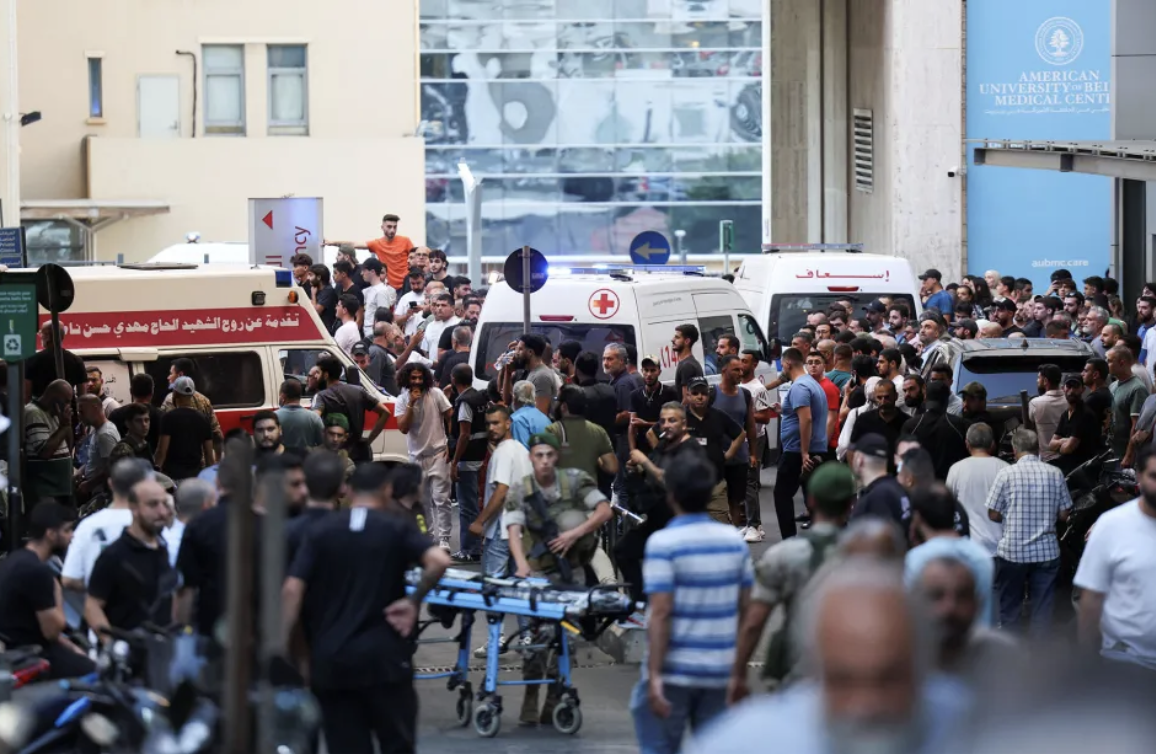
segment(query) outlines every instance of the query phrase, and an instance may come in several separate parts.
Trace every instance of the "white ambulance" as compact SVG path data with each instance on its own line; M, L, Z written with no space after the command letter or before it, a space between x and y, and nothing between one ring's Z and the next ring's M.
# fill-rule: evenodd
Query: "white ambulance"
M863 317L866 304L881 296L906 303L915 318L922 310L919 293L920 287L908 260L903 258L845 250L815 251L801 245L797 250L769 246L761 255L746 257L735 276L735 286L755 314L768 339L787 343L806 321L807 312L815 309L826 310L829 305L840 300L849 300L853 307L852 316Z
M601 356L605 346L614 342L635 346L639 358L653 354L662 362L661 380L673 384L677 362L671 343L675 326L686 323L697 325L701 335L692 352L703 365L708 354L713 361L717 340L724 334L738 335L742 350L754 349L765 355L767 344L757 320L735 287L722 279L703 276L701 268L650 266L603 269L550 266L547 284L531 295L531 330L546 337L553 348L568 340L579 341L585 349ZM490 288L479 322L470 357L475 371L475 383L481 390L496 374L495 361L523 332L523 296L501 281ZM758 373L766 383L776 377L773 366L764 359Z
M129 381L135 373L151 374L155 385L154 403L159 405L167 395L170 366L176 358L192 358L197 370L196 387L212 401L224 433L238 426L251 432L254 415L262 409L277 409L281 382L287 379L301 379L308 404L312 397L305 382L310 367L323 355L332 355L348 367L355 365L334 342L302 290L294 284L291 271L269 267L218 265L140 265L75 267L69 270L76 290L73 306L59 316L66 331L63 345L83 358L87 366L99 366L111 396L123 404L131 401ZM408 461L405 441L392 415L373 447L375 460L390 462ZM362 386L380 402L394 403L362 374ZM366 435L376 422L376 414L366 414ZM41 322L50 318L42 309Z

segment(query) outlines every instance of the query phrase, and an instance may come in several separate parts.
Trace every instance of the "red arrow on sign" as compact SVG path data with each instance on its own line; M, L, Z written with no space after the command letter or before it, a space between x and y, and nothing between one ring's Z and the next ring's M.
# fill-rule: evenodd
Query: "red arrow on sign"
M262 218L262 222L267 225L271 229L273 229L273 211L270 211Z

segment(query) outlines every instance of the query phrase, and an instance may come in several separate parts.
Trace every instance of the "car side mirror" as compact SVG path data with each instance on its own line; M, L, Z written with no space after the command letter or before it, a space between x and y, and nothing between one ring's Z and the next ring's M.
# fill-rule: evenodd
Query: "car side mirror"
M782 342L777 338L771 338L765 348L765 360L769 362L774 361L780 358L782 353Z

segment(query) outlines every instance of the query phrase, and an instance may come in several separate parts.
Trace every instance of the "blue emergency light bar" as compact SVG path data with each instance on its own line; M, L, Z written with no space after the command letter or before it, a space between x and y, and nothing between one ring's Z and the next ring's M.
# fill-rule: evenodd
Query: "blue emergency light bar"
M292 271L287 269L274 269L275 277L275 286L279 288L284 287L292 287L293 283Z
M550 276L587 275L628 275L635 273L682 275L706 275L705 266L697 265L611 265L600 264L592 267L563 267L551 265L549 271Z

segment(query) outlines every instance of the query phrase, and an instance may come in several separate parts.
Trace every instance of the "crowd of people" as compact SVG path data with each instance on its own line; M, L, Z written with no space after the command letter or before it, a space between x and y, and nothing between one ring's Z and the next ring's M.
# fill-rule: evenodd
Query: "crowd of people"
M541 576L563 586L623 582L646 609L625 622L646 630L648 651L630 706L642 752L678 752L689 724L701 752L747 749L752 725L790 751L942 751L982 684L1014 677L1031 641L1063 637L1055 598L1065 586L1058 538L1073 503L1065 477L1105 446L1137 473L1140 496L1098 520L1074 575L1078 641L1117 665L1156 671L1156 588L1146 576L1156 565L1156 399L1151 388L1156 283L1126 317L1110 279L1087 278L1082 294L1061 270L1045 295L1034 296L1030 282L988 273L945 288L936 269L922 275L922 315L898 298L871 301L858 312L850 299L813 312L780 355L778 378L764 384L755 374L764 355L723 334L700 363L696 323L673 326L674 382L664 385L660 358L615 341L595 350L525 332L495 362L497 376L479 390L468 357L486 292L447 272L445 254L409 243L388 214L364 261L346 244L332 270L299 253L293 273L339 348L394 401L382 404L335 358L319 359L305 381L285 380L277 410L255 412L251 429L222 430L190 359L174 360L163 400L149 374L134 375L124 407L105 394L102 375L67 350L62 378L47 362L63 335L46 324L43 350L27 366L24 450L29 463L28 544L0 562L0 634L7 644L39 644L58 678L83 674L94 667L65 620L65 595L81 598L83 623L101 640L106 626L129 630L166 617L215 637L230 587L225 565L229 504L254 482L250 506L261 517L273 492L288 510L283 604L285 664L307 681L320 703L330 751L414 751L417 709L410 637L422 598L450 564L476 565L489 577ZM1024 427L989 412L983 383L954 386L951 367L940 363L924 377L922 361L950 337L1084 338L1097 353L1078 374L1044 364ZM780 541L753 559L750 545L765 541L759 493L776 431L778 452L773 501ZM410 462L388 469L373 463L370 446L392 415L406 440ZM530 726L551 721L557 688L527 685L518 722ZM763 675L773 693L751 699L748 667L770 626ZM553 672L547 657L525 649L522 674L532 681ZM532 646L543 626L519 622L520 647ZM639 527L615 523L616 506L646 516ZM424 570L414 595L405 598L405 573L415 565ZM227 462L232 453L253 457L252 466ZM60 579L48 565L63 554Z

